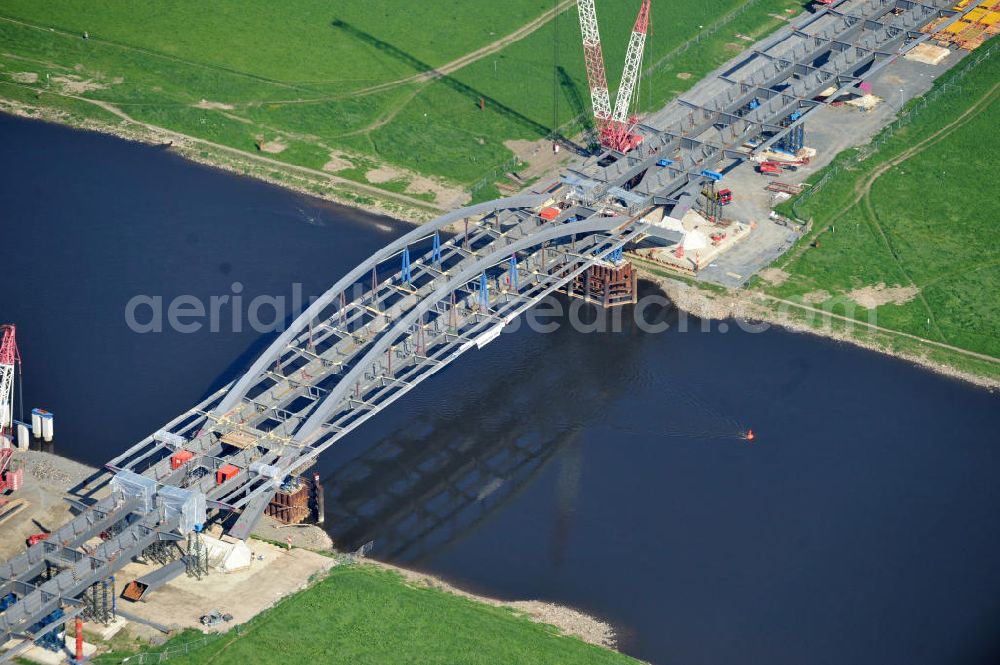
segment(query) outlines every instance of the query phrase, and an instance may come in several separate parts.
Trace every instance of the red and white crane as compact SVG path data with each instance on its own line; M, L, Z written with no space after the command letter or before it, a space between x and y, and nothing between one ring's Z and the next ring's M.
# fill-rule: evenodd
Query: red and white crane
M637 119L633 113L638 94L638 80L649 22L651 0L643 0L630 39L621 81L612 113L594 0L578 0L578 7L586 66L594 113L595 125L602 145L624 152L631 150L641 141L641 137L632 133Z
M0 328L0 435L9 435L13 422L14 389L15 364L20 365L21 360L16 342L16 327L12 324L2 324Z
M612 112L608 88L594 0L578 0L578 11L581 28L584 54L596 128L603 141L604 131L611 119Z
M19 489L23 478L23 468L13 462L13 444L14 438L13 419L15 363L19 367L21 362L15 336L15 325L3 323L0 327L0 495ZM5 500L0 499L0 504Z

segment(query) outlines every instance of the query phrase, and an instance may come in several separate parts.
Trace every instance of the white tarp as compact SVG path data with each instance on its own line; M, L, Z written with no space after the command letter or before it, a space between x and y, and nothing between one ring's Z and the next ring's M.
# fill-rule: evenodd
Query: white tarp
M701 249L708 245L708 240L705 235L705 234L697 230L694 230L686 233L683 242L683 247L685 251L691 251Z
M127 470L123 470L116 473L110 482L111 489L122 493L127 500L137 499L140 504L139 509L143 512L149 512L153 505L153 497L156 492L157 484L155 480Z
M193 530L196 524L203 524L206 519L206 501L203 493L171 486L163 486L157 493L157 504L161 511L165 520L179 518L179 529L181 533L185 534Z
M203 534L202 541L206 547L209 566L214 569L226 573L241 570L250 566L252 560L250 547L246 542L236 539L231 539L224 536L224 540Z

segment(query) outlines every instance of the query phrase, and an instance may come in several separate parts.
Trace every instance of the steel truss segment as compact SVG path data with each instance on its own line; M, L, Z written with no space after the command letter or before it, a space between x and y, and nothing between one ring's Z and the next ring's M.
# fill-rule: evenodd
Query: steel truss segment
M394 325L341 380L336 387L307 419L295 436L296 440L302 441L310 437L319 425L330 415L355 381L361 377L361 371L384 352L390 340L398 338L414 321L417 316L430 310L434 303L446 299L451 290L473 279L485 269L500 263L513 251L521 251L545 240L563 237L571 234L610 230L625 221L619 218L599 218L563 225L559 227L548 227L526 239L519 240L511 246L506 246L464 268L455 278L439 288Z
M346 275L308 307L305 312L283 332L253 364L247 372L229 390L216 408L217 413L226 413L236 406L246 392L266 368L271 366L283 348L298 335L303 333L309 321L313 320L338 299L343 292L366 277L374 267L398 254L408 245L414 245L432 236L435 232L463 219L487 215L496 215L502 211L519 208L536 208L544 202L546 194L516 196L466 207L450 212L414 229L377 252Z
M562 278L548 286L534 298L517 304L512 304L503 310L512 312L504 316L489 317L475 326L479 331L510 320L539 299L559 288L584 270L595 261L599 261L603 256L639 236L645 227L643 224L633 223L624 234L612 235L601 241L606 248L597 255L579 256L582 260L562 273ZM319 425L319 429L309 446L309 452L294 461L297 465L313 458L334 442L378 412L379 408L370 408L356 417L348 412L349 422L334 434L329 434L330 423L324 422ZM477 337L466 338L464 342L448 354L445 361L431 368L418 376L418 380L388 396L388 400L379 404L380 408L392 402L425 378L429 376L473 345L473 340ZM581 233L586 232L581 226L584 222L576 222L577 230ZM242 505L249 497L236 505ZM624 220L616 218L619 224Z

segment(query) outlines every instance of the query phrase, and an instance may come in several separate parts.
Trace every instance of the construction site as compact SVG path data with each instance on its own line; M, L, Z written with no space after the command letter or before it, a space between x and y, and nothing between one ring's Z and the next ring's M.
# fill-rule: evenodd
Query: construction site
M313 468L321 452L469 348L483 348L523 311L554 291L607 308L636 303L638 274L631 256L685 277L731 287L741 285L793 245L808 229L808 222L776 215L772 207L807 188L807 179L844 149L866 142L911 99L928 91L936 77L996 33L1000 4L928 0L822 0L740 54L659 111L640 117L635 110L653 2L642 0L629 39L621 83L613 100L608 86L594 1L577 1L595 132L580 142L596 145L516 196L455 211L409 233L363 263L314 304L263 352L246 373L88 475L45 474L45 445L54 443L54 414L42 409L16 411L21 360L13 324L3 326L0 366L0 521L6 535L0 569L0 661L22 656L37 662L81 662L97 650L83 641L84 631L108 639L123 627L153 640L185 627L217 632L245 622L334 565L334 559L316 552L333 546L317 526L325 523L323 486ZM348 301L347 287L364 283L365 292ZM574 147L556 142L553 151Z

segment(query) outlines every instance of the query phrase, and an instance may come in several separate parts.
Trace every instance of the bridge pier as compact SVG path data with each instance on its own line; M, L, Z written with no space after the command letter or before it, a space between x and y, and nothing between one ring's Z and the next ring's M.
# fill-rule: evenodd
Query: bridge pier
M567 294L572 297L579 298L606 308L637 303L637 273L630 262L615 264L605 262L593 265L567 284Z

